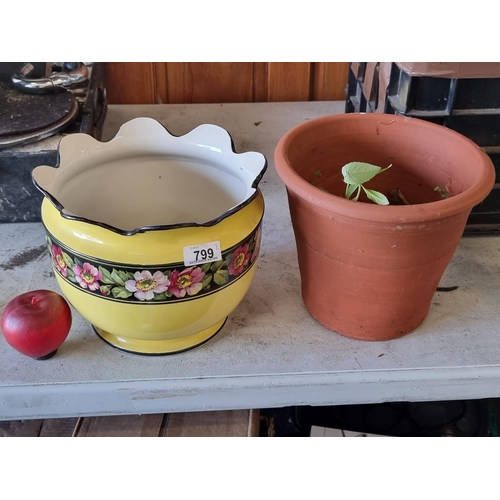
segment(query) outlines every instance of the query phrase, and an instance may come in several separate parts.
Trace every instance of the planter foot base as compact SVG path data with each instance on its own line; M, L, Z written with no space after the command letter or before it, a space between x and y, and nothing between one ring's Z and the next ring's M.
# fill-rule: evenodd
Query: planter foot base
M178 353L193 349L203 344L215 336L223 327L227 319L227 318L209 328L195 334L183 337L164 340L145 340L131 339L112 334L94 326L92 327L97 335L108 344L116 348L133 354L152 355L165 355Z

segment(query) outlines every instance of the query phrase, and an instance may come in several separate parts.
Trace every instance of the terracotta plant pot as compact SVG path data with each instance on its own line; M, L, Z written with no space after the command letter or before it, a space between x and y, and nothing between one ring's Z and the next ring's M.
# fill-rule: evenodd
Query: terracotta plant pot
M385 340L399 337L415 329L426 317L435 290L458 245L471 209L488 195L494 185L495 173L491 160L477 145L465 137L440 125L404 116L377 114L344 114L324 117L306 122L289 131L279 142L275 151L275 166L287 189L290 212L296 240L304 303L311 315L325 327L348 337L365 340ZM410 204L381 206L368 201L344 199L345 187L341 171L343 165L353 161L368 162L382 167L393 166L367 183L366 187L385 193L394 188L400 188ZM436 186L445 189L449 197L442 200ZM323 191L314 186L311 181L327 190ZM321 171L321 178L314 174Z

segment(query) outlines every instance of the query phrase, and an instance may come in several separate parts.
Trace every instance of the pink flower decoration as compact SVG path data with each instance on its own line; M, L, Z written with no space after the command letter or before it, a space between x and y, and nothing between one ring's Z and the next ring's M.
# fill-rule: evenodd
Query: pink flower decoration
M244 245L237 248L234 253L228 265L228 270L231 275L240 275L248 264L250 258L249 247L248 243Z
M56 267L59 272L65 277L67 277L67 265L65 261L64 260L62 250L61 248L54 245L52 245L51 250L52 250L53 260Z
M125 282L125 287L128 291L133 292L135 297L140 300L150 300L154 298L154 294L158 294L166 292L170 283L167 277L161 271L157 271L153 274L149 271L143 271L141 272L135 272L133 280L129 280Z
M75 272L75 276L78 282L82 288L88 289L93 291L98 290L100 286L99 282L102 278L102 274L97 268L86 262L82 266L74 265L73 270Z
M170 285L168 289L170 293L178 298L182 298L187 294L190 296L197 294L203 287L202 283L205 273L198 267L190 267L181 272L174 270L170 275Z

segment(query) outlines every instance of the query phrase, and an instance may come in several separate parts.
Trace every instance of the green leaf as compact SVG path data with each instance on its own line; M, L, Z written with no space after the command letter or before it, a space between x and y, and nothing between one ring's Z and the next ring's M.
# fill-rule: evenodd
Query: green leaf
M68 267L73 269L74 263L72 259L68 254L63 251L62 253L63 259Z
M434 189L434 191L440 192L439 193L442 199L450 198L449 197L449 196L446 191L446 190L439 186L436 186Z
M115 298L121 298L125 299L130 297L132 294L132 292L129 292L126 288L118 286L111 289L112 293Z
M133 279L133 274L121 270L117 270L117 273L123 282L124 283L129 280L132 279Z
M211 263L207 263L200 266L201 269L205 274L208 273L210 269L212 264Z
M161 293L157 294L154 294L154 299L155 301L159 301L166 300L167 296L166 293Z
M358 188L358 185L352 184L348 184L346 187L346 189L345 198L350 199L355 190Z
M125 282L122 278L119 273L120 272L115 269L113 269L110 276L114 281L116 283L120 285L124 285L125 283Z
M320 177L322 174L320 170L315 170L314 173L315 176Z
M352 162L347 164L342 167L342 172L345 184L351 184L360 185L370 180L378 174L386 170L391 167L391 165L384 169L378 166L367 163L361 162Z
M102 277L101 282L105 284L116 284L116 283L113 279L109 271L106 269L100 266L99 265L99 270L101 273Z
M389 202L386 196L381 193L377 191L365 188L362 186L363 189L369 199L379 205L389 205Z
M208 286L212 281L213 277L213 275L209 274L210 275L206 275L202 282L202 288L204 288Z
M224 265L224 261L222 260L218 260L220 261L217 261L212 264L210 269L215 273L217 271Z
M226 270L218 270L214 275L213 279L217 285L226 285L229 279L229 272Z

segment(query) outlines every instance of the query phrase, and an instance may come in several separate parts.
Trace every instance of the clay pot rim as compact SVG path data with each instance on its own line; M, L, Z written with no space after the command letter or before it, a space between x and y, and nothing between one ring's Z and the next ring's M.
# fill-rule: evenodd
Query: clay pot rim
M482 201L490 193L495 181L495 172L493 164L487 154L483 152L476 143L459 133L444 126L413 117L379 113L347 113L336 115L329 115L307 121L293 128L283 135L276 146L274 157L275 167L279 176L289 190L319 207L347 217L376 222L409 223L435 219L442 219L470 209ZM289 165L286 151L287 145L306 129L316 127L332 121L358 121L361 115L366 120L377 122L384 120L400 123L409 124L413 127L426 128L434 133L449 137L462 142L470 147L472 154L476 154L478 163L483 165L483 170L480 182L463 192L446 199L439 200L434 202L410 205L391 205L385 206L346 199L342 197L322 191L298 175Z

